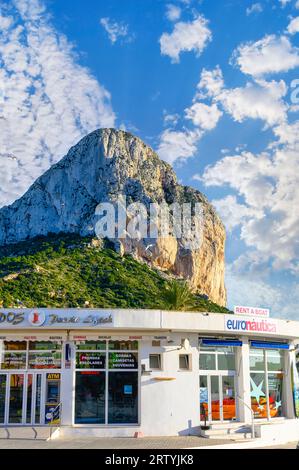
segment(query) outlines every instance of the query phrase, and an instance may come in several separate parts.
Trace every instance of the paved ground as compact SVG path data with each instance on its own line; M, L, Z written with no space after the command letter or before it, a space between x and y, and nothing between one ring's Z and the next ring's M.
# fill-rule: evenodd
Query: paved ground
M218 445L231 443L232 441L215 439L211 440L198 437L169 437L167 438L161 437L155 438L144 438L140 439L126 438L87 438L79 440L53 440L53 441L22 439L0 439L0 449L35 449L39 448L44 449L180 449L204 446Z
M204 446L227 445L233 444L233 441L228 440L208 439L197 437L159 437L155 438L144 438L140 439L126 438L92 438L65 440L59 440L47 441L43 439L6 439L0 438L0 449L119 449L179 449L184 449ZM268 447L266 449L296 449L297 442L293 442L287 444ZM260 446L254 449L262 449Z
M268 447L266 448L269 449L296 449L297 443L298 442L292 442L287 444L274 446ZM260 449L262 448L258 448L256 449Z

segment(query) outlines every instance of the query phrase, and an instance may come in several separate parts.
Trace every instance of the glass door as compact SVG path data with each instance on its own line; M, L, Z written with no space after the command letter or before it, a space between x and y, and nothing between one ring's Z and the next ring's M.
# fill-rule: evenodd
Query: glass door
M236 420L236 406L235 383L235 376L229 375L221 375L222 389L222 420Z
M8 424L22 424L23 420L23 415L24 393L24 382L25 374L9 374L9 393L8 404L9 408L8 419Z
M5 374L0 374L0 425L5 423L5 419L6 401L6 395L7 379L7 375Z
M236 402L235 375L215 374L200 375L200 418L201 422L219 422L235 420L236 418Z

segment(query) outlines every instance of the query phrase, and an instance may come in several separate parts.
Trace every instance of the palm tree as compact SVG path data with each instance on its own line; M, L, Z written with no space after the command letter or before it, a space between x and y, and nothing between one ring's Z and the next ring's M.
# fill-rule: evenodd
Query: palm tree
M162 293L161 298L167 310L182 311L193 310L195 306L195 299L186 281L177 281L173 280L168 283L168 285Z

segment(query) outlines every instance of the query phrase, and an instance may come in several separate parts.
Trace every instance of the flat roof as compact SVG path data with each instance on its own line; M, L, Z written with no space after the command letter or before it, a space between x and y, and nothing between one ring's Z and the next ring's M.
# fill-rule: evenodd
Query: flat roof
M26 330L35 332L48 330L50 331L85 330L97 332L102 331L128 331L151 332L155 331L184 332L212 335L241 336L254 336L294 340L299 339L299 322L289 320L270 318L251 317L240 315L205 312L182 312L158 310L130 309L78 309L74 308L66 309L0 309L0 332L14 332L19 333Z

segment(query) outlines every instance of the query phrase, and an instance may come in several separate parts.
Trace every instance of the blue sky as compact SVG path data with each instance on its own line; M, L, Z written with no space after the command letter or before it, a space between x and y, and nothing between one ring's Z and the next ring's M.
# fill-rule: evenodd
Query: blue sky
M296 318L299 295L298 277L299 225L297 205L299 198L299 101L294 94L294 80L299 79L299 0L85 0L18 0L0 1L0 156L3 170L0 176L0 205L11 203L25 191L33 181L84 135L98 127L111 126L124 128L140 137L174 167L180 181L204 192L216 207L227 228L227 285L229 306L244 304L271 308L273 316Z

